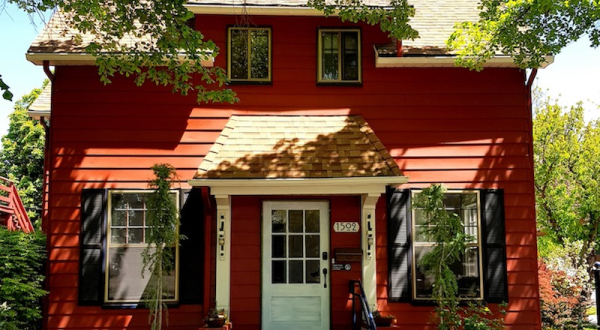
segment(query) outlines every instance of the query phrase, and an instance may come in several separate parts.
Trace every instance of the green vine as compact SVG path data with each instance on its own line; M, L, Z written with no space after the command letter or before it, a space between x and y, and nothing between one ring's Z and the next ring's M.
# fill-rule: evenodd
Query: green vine
M150 309L149 320L152 330L162 330L163 314L168 323L167 305L165 301L169 296L168 287L165 275L170 275L175 269L175 251L180 238L178 232L178 212L174 196L171 191L172 183L177 179L174 167L168 164L155 164L152 168L155 178L149 182L149 187L155 190L149 196L147 202L148 211L146 237L147 246L142 253L143 263L142 275L151 274L148 287L145 296L146 305Z
M452 264L461 260L463 256L468 243L474 241L475 237L465 233L461 219L457 214L448 212L444 205L444 196L447 188L440 184L433 184L415 196L412 207L418 209L424 215L424 221L420 227L419 234L428 237L431 242L435 242L430 252L426 253L418 264L424 274L434 277L431 299L436 303L434 318L440 330L456 330L460 329L469 330L502 330L504 325L503 318L495 318L491 310L480 301L470 301L466 307L461 307L459 303L457 278L451 268Z

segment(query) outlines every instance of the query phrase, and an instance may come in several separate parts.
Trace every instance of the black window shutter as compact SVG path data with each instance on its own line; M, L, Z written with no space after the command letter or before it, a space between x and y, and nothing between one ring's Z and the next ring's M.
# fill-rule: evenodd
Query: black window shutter
M388 255L389 259L388 263L389 271L388 296L390 301L411 301L411 263L412 259L411 240L411 195L409 189L401 190L389 189L387 193L388 219Z
M504 195L503 190L482 190L481 198L483 207L482 218L483 246L484 282L484 298L487 303L495 303L508 302L508 293L506 255L505 222L504 201Z
M180 241L179 276L179 302L182 304L199 304L203 302L203 292L204 282L203 278L204 260L204 250L203 246L204 232L204 211L201 188L192 188L194 189L181 191L180 196L181 200L180 205L181 209L180 218L180 234L186 237Z
M80 305L101 305L103 301L104 283L104 254L106 214L107 191L104 189L85 189L82 191L81 202L80 261L79 280L79 291L78 295Z

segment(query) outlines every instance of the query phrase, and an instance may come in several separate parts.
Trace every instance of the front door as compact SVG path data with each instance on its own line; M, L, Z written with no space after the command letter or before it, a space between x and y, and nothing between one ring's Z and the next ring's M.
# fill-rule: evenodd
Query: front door
M330 324L329 253L329 206L327 201L270 201L263 204L262 299L262 330L289 330L293 329L312 330L325 330L330 328Z

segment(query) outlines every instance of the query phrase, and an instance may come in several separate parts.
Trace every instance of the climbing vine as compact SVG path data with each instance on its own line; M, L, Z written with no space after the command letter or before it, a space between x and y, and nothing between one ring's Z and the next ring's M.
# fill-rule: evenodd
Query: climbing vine
M155 190L148 197L147 204L148 210L146 238L147 245L142 254L143 262L142 277L150 275L149 285L144 297L147 305L150 310L149 320L152 330L162 330L163 316L168 322L167 305L165 300L169 298L168 282L166 277L175 271L176 259L176 247L180 238L178 232L178 212L175 197L171 190L173 182L177 180L175 168L168 164L155 164L152 168L155 178L149 182L149 187Z

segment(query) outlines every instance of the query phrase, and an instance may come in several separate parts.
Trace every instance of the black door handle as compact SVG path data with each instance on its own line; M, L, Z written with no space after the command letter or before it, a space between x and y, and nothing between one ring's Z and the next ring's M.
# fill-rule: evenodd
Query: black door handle
M326 278L328 270L327 272L327 268L323 268L324 282L324 288L327 288L327 278Z

